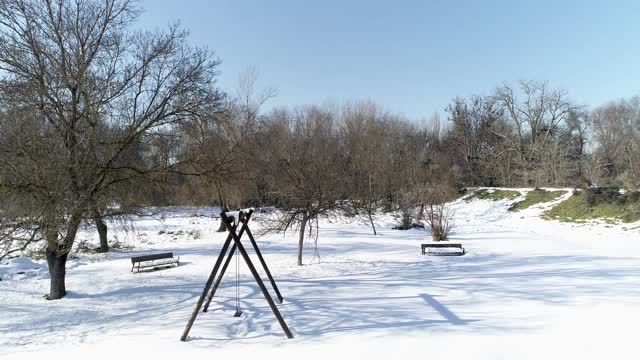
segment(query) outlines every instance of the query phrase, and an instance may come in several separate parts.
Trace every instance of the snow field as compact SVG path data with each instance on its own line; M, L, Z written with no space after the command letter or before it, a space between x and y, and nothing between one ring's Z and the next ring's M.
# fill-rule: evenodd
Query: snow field
M633 339L635 326L640 320L640 238L638 230L624 230L632 226L593 224L564 224L538 218L546 204L515 213L506 212L507 201L455 201L456 225L451 241L462 243L468 253L461 257L421 256L419 243L430 241L428 230L391 231L395 219L387 214L376 217L380 235L374 237L365 221L340 218L322 219L319 243L322 262L296 267L296 233L268 235L257 240L285 301L279 308L296 338L287 340L250 274L241 260L240 293L243 317L232 318L235 307L234 269L231 265L208 313L200 313L190 333L190 342L178 341L216 258L226 234L214 232L219 223L211 216L215 208L167 208L162 220L140 219L135 222L136 232L109 232L134 249L96 255L77 254L68 262L67 298L49 303L41 298L48 290L46 263L20 258L4 261L0 270L0 357L29 359L63 350L65 358L85 358L103 353L141 357L151 351L154 357L169 358L206 354L239 356L243 358L318 358L355 356L359 358L424 357L448 359L481 359L598 358L636 359ZM179 267L139 274L130 273L130 257L156 251L171 251L182 259ZM96 242L97 235L87 228L78 237ZM306 263L311 262L312 248L306 248Z

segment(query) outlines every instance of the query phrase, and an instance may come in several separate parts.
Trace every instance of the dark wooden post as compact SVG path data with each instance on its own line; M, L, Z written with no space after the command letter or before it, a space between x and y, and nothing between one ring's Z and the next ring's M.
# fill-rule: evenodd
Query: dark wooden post
M230 231L228 236L224 243L219 256L209 277L206 283L202 293L190 318L181 337L181 341L186 341L190 330L201 308L209 289L211 286L218 270L227 251L232 239L231 233L235 235L235 227L229 229Z
M225 274L229 264L231 262L232 258L236 251L236 247L235 242L231 248L228 255L226 260L222 267L221 271L216 280L206 301L203 308L202 312L207 312L211 302L220 284L222 279Z
M246 231L252 245L263 267L272 286L278 298L279 303L283 304L283 298L280 293L275 281L262 255L252 234L249 228L247 227Z

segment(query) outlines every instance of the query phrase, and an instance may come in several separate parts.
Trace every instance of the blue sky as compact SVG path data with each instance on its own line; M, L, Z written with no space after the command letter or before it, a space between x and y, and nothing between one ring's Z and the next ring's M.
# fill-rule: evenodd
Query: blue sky
M259 86L277 88L280 94L269 103L269 107L284 105L291 106L332 101L372 99L392 111L400 112L411 118L429 117L433 112L441 113L453 97L488 93L504 82L512 84L521 79L548 80L552 86L566 89L573 100L592 108L608 101L640 94L640 1L418 1L336 0L294 1L224 0L216 1L194 0L146 0L141 26L160 27L178 19L191 33L193 43L213 49L222 61L220 80L225 91L235 88L239 74L250 65L260 70Z

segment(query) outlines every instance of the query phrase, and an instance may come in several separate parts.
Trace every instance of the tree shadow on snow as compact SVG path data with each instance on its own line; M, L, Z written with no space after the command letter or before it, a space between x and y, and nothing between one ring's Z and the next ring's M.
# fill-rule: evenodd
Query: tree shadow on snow
M289 326L302 341L361 331L379 335L461 332L524 330L537 325L516 321L500 312L499 304L526 302L569 306L575 299L600 301L618 297L640 297L640 288L632 285L640 276L636 258L576 255L538 255L526 256L503 253L473 253L457 258L443 258L422 256L406 250L406 246L355 242L342 245L330 245L329 254L340 254L347 258L313 265L310 273L291 271L283 276L274 271L277 284L285 299L278 307ZM83 275L111 284L93 292L70 292L66 299L54 302L20 303L7 303L2 306L14 315L30 313L28 321L0 324L0 333L9 334L0 344L63 331L67 336L93 334L114 331L121 333L142 334L159 329L175 332L177 341L201 293L208 273L195 276L181 271L165 270L153 276L130 276L125 268L115 279L105 279L102 269L82 269ZM230 272L222 282L209 312L200 314L191 331L192 339L208 343L220 344L233 339L253 339L266 337L285 338L257 284L245 274L240 283L240 304L245 314L242 318L233 318L235 286ZM291 254L295 245L270 243L260 245L269 263L268 254ZM201 256L212 254L207 260L212 266L220 247L199 245L190 250L190 254ZM407 261L375 260L376 253L405 249ZM364 246L372 257L367 260L348 257L351 251L362 251ZM260 266L255 262L270 293L275 295Z

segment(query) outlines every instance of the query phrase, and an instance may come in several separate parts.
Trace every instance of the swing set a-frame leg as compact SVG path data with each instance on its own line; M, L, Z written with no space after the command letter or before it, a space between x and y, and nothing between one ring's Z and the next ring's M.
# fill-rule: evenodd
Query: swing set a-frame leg
M226 260L223 265L221 271L211 289L211 291L205 303L202 311L207 312L211 302L221 282L221 281L225 274L229 264L236 251L236 247L235 242L231 248L228 255Z
M249 228L247 227L246 231L252 245L257 255L260 262L263 267L270 282L278 298L280 304L284 303L283 302L283 298L279 291L279 290L273 277L264 259L252 234Z
M209 277L206 283L202 293L190 318L187 324L181 337L181 341L186 341L191 328L199 312L211 286L224 257L225 256L232 239L231 233L235 234L235 228L234 228L224 243L219 256Z

